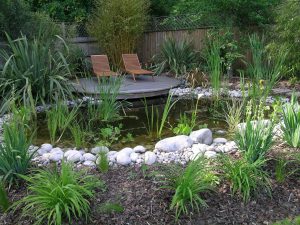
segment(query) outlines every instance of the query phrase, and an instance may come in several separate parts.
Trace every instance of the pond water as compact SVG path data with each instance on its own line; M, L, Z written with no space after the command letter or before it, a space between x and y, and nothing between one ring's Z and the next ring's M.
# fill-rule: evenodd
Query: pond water
M160 138L154 133L150 135L147 131L147 126L148 122L145 109L143 102L139 100L131 101L129 107L126 107L124 111L121 111L122 119L109 123L99 122L87 136L94 137L88 140L84 145L84 147L93 147L101 140L100 129L108 126L117 127L122 124L119 138L110 145L111 150L119 150L125 147L134 147L137 145L142 145L149 149L153 149L156 142L160 139L168 137L175 136L172 130L178 123L181 114L186 114L187 118L190 118L195 110L197 102L196 100L177 99L173 99L173 101L177 101L169 114ZM218 107L212 107L213 102L209 100L199 100L196 115L197 113L195 130L202 128L206 126L212 130L226 130L226 123L218 118L219 117L218 113L222 114L222 105L218 105ZM46 143L50 143L50 138L45 114L40 114L37 124L37 134L33 144L39 145ZM160 118L163 112L166 100L166 97L160 97L147 99L148 110L151 111L152 104L154 107L154 123L156 123L157 118L156 109ZM65 132L57 146L64 147L74 147L74 141L70 132ZM78 116L83 118L76 118L76 120L85 122L89 121L86 117L87 113L85 113L86 109L82 108ZM128 134L133 137L126 140L123 140ZM213 108L216 110L211 110Z

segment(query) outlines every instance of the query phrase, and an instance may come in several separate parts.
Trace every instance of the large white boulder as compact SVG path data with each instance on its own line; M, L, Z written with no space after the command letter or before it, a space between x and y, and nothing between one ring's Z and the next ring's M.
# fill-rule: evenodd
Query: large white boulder
M121 150L116 154L116 162L121 165L129 165L131 163L131 159L130 156L132 152L133 154L133 149L131 148L125 148Z
M83 157L85 161L90 161L95 162L96 160L96 156L90 153L86 153L82 155L84 156Z
M208 145L212 144L213 140L212 136L212 132L211 130L207 128L204 128L199 130L191 132L190 136L189 137L196 143L200 143Z
M139 145L133 148L134 152L139 153L144 153L146 150L147 149L143 146Z
M155 153L148 151L145 153L145 164L147 165L151 165L156 162L157 157Z
M167 152L171 152L180 151L186 148L190 148L192 146L193 142L193 140L187 136L185 135L178 135L180 136L176 136L168 138L163 139L156 143L155 148L156 149L160 151Z
M49 160L50 159L52 161L57 162L62 160L64 156L64 153L61 148L53 148L50 152Z
M105 146L99 146L95 147L91 149L91 153L95 154L99 154L101 152L105 152L105 153L109 152L109 148Z
M130 154L130 158L132 162L136 162L139 157L140 154L136 153L137 152L133 152Z
M67 151L64 155L64 156L68 162L75 162L82 161L83 159L83 157L80 151L74 150L71 150Z
M215 138L214 140L213 138L213 143L218 144L226 144L227 140L228 139L222 138Z
M46 143L42 145L38 150L39 151L37 151L40 156L41 156L46 153L48 153L52 150L53 146L50 144Z

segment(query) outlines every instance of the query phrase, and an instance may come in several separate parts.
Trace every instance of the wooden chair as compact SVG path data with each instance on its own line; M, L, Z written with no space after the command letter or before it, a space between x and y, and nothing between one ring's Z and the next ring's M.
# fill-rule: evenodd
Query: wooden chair
M117 75L117 73L113 71L111 71L108 59L109 58L105 55L91 55L91 58L93 69L94 72L97 77L106 76L113 76Z
M122 54L123 64L124 62L125 71L133 76L133 80L136 81L135 76L138 75L152 75L152 79L154 80L154 76L153 78L154 72L142 69L137 54Z

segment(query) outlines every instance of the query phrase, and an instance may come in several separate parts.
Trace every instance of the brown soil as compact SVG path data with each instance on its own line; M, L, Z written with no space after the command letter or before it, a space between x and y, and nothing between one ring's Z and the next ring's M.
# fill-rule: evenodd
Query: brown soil
M99 176L106 182L106 191L104 192L99 190L91 201L91 206L92 210L90 220L86 223L82 221L71 222L72 224L107 225L153 225L176 224L174 218L174 211L169 210L169 206L173 193L166 189L160 188L161 184L155 178L151 173L161 168L157 166L152 168L145 173L140 168L124 167L117 169L112 169L106 174L99 175L98 171L92 171ZM300 215L300 181L296 177L287 179L283 184L279 184L272 178L272 197L270 197L263 191L259 193L249 203L244 204L238 196L231 196L229 185L225 182L222 182L216 191L203 196L209 206L208 208L203 208L199 213L195 212L188 216L181 217L177 224L188 225L217 224L272 224L272 222L289 217L291 218ZM26 219L19 220L19 212L11 213L7 215L0 215L0 224L12 225L17 224L33 224L33 221ZM118 203L124 207L124 212L106 214L101 212L101 205L106 202ZM11 199L18 199L26 193L25 188L21 188L18 192L13 191L11 194ZM270 164L268 170L274 171L274 165Z

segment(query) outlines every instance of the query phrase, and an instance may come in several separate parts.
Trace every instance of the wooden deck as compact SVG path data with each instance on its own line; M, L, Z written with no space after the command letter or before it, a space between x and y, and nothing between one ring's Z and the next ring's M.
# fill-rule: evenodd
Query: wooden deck
M131 76L125 76L122 81L119 94L118 99L134 99L148 97L152 97L164 95L168 94L169 90L180 85L181 82L177 79L165 76L154 76L153 80L151 76L137 76L135 83ZM81 78L77 81L73 81L72 85L74 86L76 92L86 95L97 95L99 92L99 84L97 78L93 77L94 78Z

